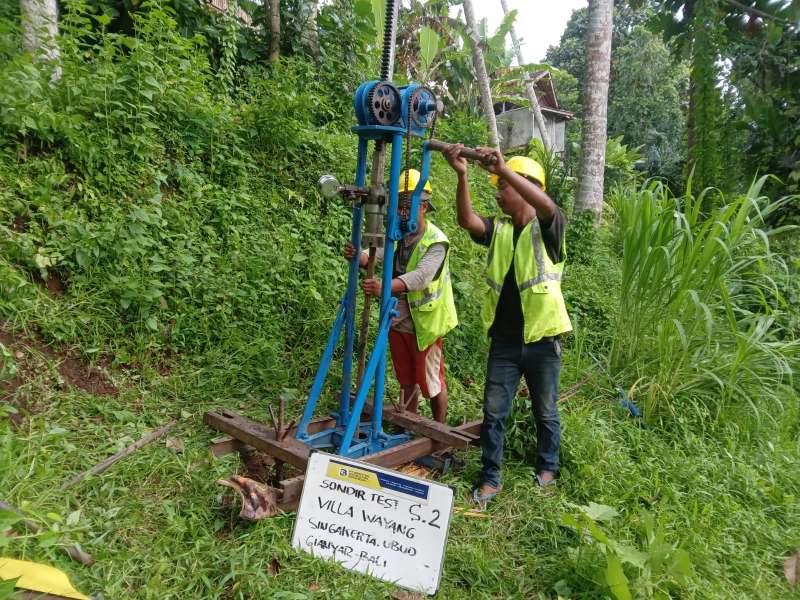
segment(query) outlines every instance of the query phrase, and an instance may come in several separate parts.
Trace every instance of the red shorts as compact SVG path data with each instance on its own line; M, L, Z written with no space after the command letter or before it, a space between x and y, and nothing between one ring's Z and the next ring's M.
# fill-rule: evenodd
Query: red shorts
M389 343L391 356L396 376L401 386L419 385L423 396L429 398L437 395L446 388L444 379L445 371L443 356L442 338L440 338L423 351L419 351L415 334L389 330Z

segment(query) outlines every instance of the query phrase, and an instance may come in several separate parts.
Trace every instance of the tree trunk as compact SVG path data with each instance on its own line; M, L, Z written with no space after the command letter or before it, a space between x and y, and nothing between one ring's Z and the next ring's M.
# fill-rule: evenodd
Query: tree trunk
M492 100L488 76L485 65L483 52L477 30L473 6L471 0L463 0L464 14L469 36L472 42L473 54L473 61L478 79L482 108L489 127L489 146L496 148L499 146L499 138Z
M530 106L534 126L540 133L542 141L546 150L550 151L552 147L552 143L541 111L535 89L535 84L532 79L532 74L527 73L526 91ZM510 33L513 47L519 66L525 65L516 31L516 27L512 26ZM504 14L508 14L509 11L506 0L501 0L501 4Z
M23 44L24 50L32 55L41 57L55 65L51 80L57 80L61 78L60 52L57 41L58 29L58 23L57 0L20 0L21 18L23 26Z
M575 202L575 211L590 211L593 215L598 226L603 204L605 152L607 139L607 112L612 36L613 0L589 0L588 13L589 20L587 34L587 70L584 100L584 119L578 195Z
M270 0L271 22L270 53L270 62L277 62L280 54L281 19L280 16L280 0Z
M318 0L308 0L308 12L301 39L303 47L314 57L318 58L320 53L318 32L317 28Z

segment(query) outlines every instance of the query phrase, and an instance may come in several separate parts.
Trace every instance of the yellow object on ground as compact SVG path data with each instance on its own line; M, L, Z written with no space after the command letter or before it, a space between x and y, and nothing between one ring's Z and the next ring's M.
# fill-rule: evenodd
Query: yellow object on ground
M73 588L66 574L52 566L30 562L0 557L0 579L7 580L19 579L15 584L17 588L50 594L72 599L83 600L91 600L88 596L82 594Z

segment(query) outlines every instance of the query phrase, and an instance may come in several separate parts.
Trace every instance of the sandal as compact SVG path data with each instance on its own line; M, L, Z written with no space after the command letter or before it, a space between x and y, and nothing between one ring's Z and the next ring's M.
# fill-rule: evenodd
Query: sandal
M471 492L470 499L469 499L471 503L480 507L485 507L502 489L502 485L498 487L495 492L483 493L480 492L481 484L480 484L473 487Z
M555 477L545 482L538 472L535 477L536 477L537 486L543 489L549 486L555 486L557 481Z

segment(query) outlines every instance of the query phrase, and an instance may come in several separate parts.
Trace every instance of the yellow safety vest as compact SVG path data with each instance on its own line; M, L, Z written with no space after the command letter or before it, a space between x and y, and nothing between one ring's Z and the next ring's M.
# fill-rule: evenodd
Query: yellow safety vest
M515 275L519 290L524 323L524 343L531 343L548 336L554 336L573 330L561 291L561 282L566 254L565 243L562 247L562 261L554 265L549 257L542 239L541 229L537 218L532 219L523 229L515 247L513 238L514 226L509 218L496 218L488 254L486 276L487 289L481 313L482 321L487 334L495 319L496 310L505 277L513 261Z
M445 258L439 271L427 287L422 290L407 292L407 299L415 329L419 351L424 350L455 327L458 323L449 268L449 239L438 227L426 221L426 227L422 237L412 252L407 265L407 271L413 271L431 246L435 244L444 244L446 248Z

